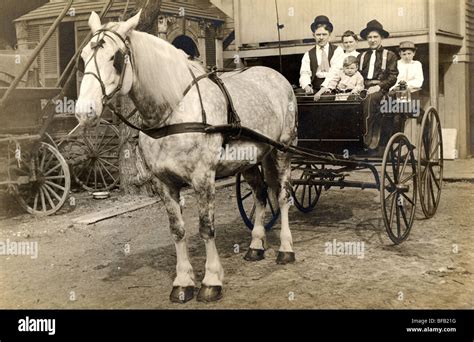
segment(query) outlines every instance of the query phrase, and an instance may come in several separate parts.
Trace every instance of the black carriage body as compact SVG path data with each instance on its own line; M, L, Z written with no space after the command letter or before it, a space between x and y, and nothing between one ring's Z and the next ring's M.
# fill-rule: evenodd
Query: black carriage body
M363 107L361 101L342 101L314 102L313 96L298 96L298 146L316 151L323 151L333 153L340 155L355 154L360 154L364 152L363 136L364 132L363 117Z

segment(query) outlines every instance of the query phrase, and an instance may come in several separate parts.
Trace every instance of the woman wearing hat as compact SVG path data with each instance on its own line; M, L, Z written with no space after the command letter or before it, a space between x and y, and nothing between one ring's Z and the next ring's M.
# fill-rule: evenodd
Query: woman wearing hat
M344 52L341 47L329 43L330 36L333 30L333 26L327 16L320 15L316 17L314 21L311 25L311 29L317 45L304 54L302 61L300 72L300 86L308 95L320 89L330 70L331 65L341 69L344 57Z

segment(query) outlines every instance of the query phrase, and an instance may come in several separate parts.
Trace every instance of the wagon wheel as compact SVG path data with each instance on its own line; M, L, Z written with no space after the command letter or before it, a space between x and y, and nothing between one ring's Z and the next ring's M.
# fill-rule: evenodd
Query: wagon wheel
M10 168L10 173L20 177L25 176L29 177L29 182L17 185L14 194L20 205L28 212L35 215L50 215L58 211L64 204L69 194L70 188L70 175L69 168L64 158L59 151L49 144L41 141L37 152L33 155L27 152L22 152L21 162Z
M381 198L382 212L386 230L390 239L396 244L403 242L408 236L414 221L416 205L417 188L416 161L414 156L413 147L406 136L402 133L396 133L389 141L385 150L383 160L380 192Z
M443 152L442 133L440 120L437 111L431 107L426 112L423 118L418 139L418 186L420 199L422 210L426 218L430 218L435 215L441 196L443 169Z
M242 218L247 227L252 230L254 226L256 207L252 189L244 179L241 173L236 174L236 195L238 208ZM264 220L264 226L266 230L270 230L277 220L279 216L280 212L277 200L268 196L267 185L264 185L264 190L267 201L266 214ZM263 179L264 178L261 166L259 167Z
M306 184L296 184L292 186L292 195L295 205L300 211L304 213L308 213L313 210L317 203L319 199L322 189L322 185L311 185L304 183ZM303 166L302 164L298 164L292 168L292 175L298 177L293 179L300 181L307 181L314 177L311 171L315 171L318 170L317 166L313 164L307 164ZM296 174L297 170L302 170L301 175ZM301 189L300 193L297 191Z
M119 181L119 172L120 134L116 127L102 119L99 124L84 131L82 134L74 143L76 151L80 151L83 157L77 162L72 162L72 171L76 182L82 186L85 190L93 192L109 190L115 187Z

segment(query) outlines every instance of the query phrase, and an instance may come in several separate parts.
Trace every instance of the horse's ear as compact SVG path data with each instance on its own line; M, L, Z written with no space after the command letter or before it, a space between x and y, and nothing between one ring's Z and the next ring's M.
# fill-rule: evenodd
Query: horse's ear
M130 18L121 25L120 26L118 29L119 33L120 33L125 36L127 36L131 30L135 29L137 26L139 22L142 10L141 8L140 10L137 14Z
M92 11L89 19L88 24L91 29L93 35L97 30L99 30L101 28L102 24L101 25L101 20L99 16L96 12Z

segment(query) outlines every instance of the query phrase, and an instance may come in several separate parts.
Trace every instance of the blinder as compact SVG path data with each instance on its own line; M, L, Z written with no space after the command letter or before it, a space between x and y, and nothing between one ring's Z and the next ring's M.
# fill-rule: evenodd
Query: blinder
M114 57L114 61L113 63L114 67L119 74L121 74L123 70L125 62L125 55L123 51L122 50L118 50L115 54Z

